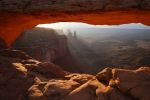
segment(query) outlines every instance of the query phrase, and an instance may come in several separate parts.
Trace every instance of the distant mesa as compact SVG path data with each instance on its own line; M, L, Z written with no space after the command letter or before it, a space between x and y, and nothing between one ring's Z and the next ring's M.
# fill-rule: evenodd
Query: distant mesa
M52 29L48 28L50 29L36 27L30 30L24 31L16 40L13 44L13 48L15 49L22 50L26 52L34 58L40 60L40 61L53 62L53 61L62 57L63 57L68 54L67 39L63 34L59 34L56 30ZM62 32L64 31L60 31L58 32Z

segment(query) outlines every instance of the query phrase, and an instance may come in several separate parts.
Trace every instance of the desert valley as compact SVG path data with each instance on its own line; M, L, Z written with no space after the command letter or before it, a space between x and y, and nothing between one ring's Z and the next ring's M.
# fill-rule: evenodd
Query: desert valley
M150 22L150 0L0 0L0 100L150 100Z

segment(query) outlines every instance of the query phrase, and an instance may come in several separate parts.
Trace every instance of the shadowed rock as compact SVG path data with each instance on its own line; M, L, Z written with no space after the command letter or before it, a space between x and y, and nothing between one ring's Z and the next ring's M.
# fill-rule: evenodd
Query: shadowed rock
M39 10L52 9L64 11L79 11L98 10L107 10L107 9L111 10L125 8L137 8L148 9L150 8L150 4L149 0L43 0L45 1L37 0L12 0L14 1L6 0L1 0L0 3L0 8L1 10L18 11L28 11Z
M6 49L7 47L7 45L5 41L1 38L0 39L0 49Z
M22 50L28 53L29 55L38 60L51 63L52 62L57 59L59 59L65 57L69 52L67 45L67 39L63 33L64 32L60 32L60 34L53 29L47 28L42 28L36 27L34 28L26 31L21 34L16 40L13 44L13 48L20 50ZM64 35L59 35L62 34Z
M27 99L27 91L29 87L33 84L34 84L36 77L38 77L42 79L43 80L47 80L47 78L63 78L66 74L67 76L67 72L62 70L62 69L57 66L53 64L49 64L43 63L33 59L22 51L14 50L1 50L0 53L0 99L3 100L10 100Z
M97 74L96 76L85 74L70 73L63 70L58 66L54 64L50 63L46 63L40 62L27 55L27 54L21 51L15 50L1 50L0 55L0 99L3 100L50 100L48 99L55 100L136 100L134 99L143 100L149 100L150 98L149 94L150 92L150 68L148 67L142 67L136 70L119 69L115 68L114 69L110 68L107 68Z

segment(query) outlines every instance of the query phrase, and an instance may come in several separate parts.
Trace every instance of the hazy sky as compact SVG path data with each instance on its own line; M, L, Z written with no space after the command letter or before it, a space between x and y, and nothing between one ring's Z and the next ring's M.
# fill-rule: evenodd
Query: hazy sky
M60 29L63 30L63 33L62 32L58 32L59 34L66 34L66 35L68 34L68 30L70 30L72 32L76 32L78 35L83 36L90 35L92 32L92 35L101 34L101 36L109 35L109 34L116 33L121 33L119 34L128 33L136 33L140 32L136 29L149 29L150 31L150 26L147 26L143 24L139 23L131 23L127 24L115 25L94 25L78 22L60 22L56 23L46 24L41 24L37 25L37 27L48 28ZM125 29L129 29L127 30ZM107 32L108 34L106 34ZM129 30L130 29L130 32Z
M115 25L94 25L78 22L57 22L59 23L44 24L40 24L36 26L39 27L49 28L62 29L67 29L65 28L69 29L84 28L116 28L131 29L150 29L150 26L147 26L143 24L139 23L131 23L127 24Z

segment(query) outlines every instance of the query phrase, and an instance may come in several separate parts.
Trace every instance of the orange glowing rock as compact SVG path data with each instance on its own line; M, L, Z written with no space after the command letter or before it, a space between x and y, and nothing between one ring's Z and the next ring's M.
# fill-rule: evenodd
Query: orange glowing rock
M26 13L5 12L0 12L0 37L4 38L9 46L12 44L12 43L16 38L22 31L33 27L37 25L38 24L50 23L59 22L83 22L91 24L116 24L133 23L140 23L138 22L148 25L150 25L150 19L149 21L150 15L150 11L140 10L125 10L123 11L114 11L104 12L100 11L90 12L55 12L51 11Z

